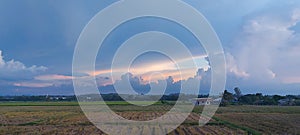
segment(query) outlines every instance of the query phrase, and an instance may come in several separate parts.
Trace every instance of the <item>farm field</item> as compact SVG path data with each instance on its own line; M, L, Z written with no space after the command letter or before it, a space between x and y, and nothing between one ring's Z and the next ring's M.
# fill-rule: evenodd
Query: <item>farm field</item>
M198 114L203 107L196 107L194 111L181 126L174 131L170 133L171 135L198 134L267 134L300 134L300 107L261 106L230 106L228 107L220 107L213 119L206 125L201 127L198 126ZM37 103L33 102L14 102L10 103L0 103L0 134L88 134L104 134L101 130L97 129L84 115L76 102L41 102ZM116 113L125 118L133 120L144 120L153 119L164 114L168 110L172 107L171 105L156 104L145 109L143 109L126 104L123 103L111 102L111 107ZM148 133L145 126L140 132L142 134Z
M269 134L300 134L300 107L298 106L234 106L230 107L223 107L219 109L215 116L216 119L219 119L223 121L227 121L231 123L232 124L247 128L248 129L253 130L258 133Z

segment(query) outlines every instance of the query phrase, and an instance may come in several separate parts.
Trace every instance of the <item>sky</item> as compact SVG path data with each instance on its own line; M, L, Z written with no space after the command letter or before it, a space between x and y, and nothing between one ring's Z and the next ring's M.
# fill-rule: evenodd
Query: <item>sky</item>
M72 65L73 53L80 34L89 21L100 11L116 1L108 0L73 1L69 0L60 1L56 0L25 0L21 1L13 0L0 0L0 95L74 95L72 80ZM227 74L226 89L232 92L234 87L239 87L243 93L250 93L277 94L284 95L288 94L299 95L300 91L300 52L300 0L294 0L220 0L216 1L204 0L184 0L203 14L210 23L219 37L225 52ZM131 20L117 27L107 38L100 49L95 63L96 72L90 71L78 73L80 77L95 77L100 90L105 93L115 92L113 85L121 85L125 78L129 78L134 88L138 89L140 93L148 93L153 83L159 85L166 85L166 93L175 93L180 91L180 84L195 81L201 81L200 92L206 93L210 87L210 72L209 59L203 47L185 28L171 21L153 17L147 17ZM123 73L112 77L110 69L114 55L122 43L135 34L155 30L167 33L179 39L191 51L193 58L183 58L178 61L174 61L168 56L154 52L149 52L141 55L133 61L129 69L125 67L118 67L116 72ZM197 69L187 66L179 72L177 68L178 63L184 64L195 60ZM168 45L168 41L156 43L161 46ZM151 40L144 40L139 43L152 42ZM175 50L180 54L180 50Z

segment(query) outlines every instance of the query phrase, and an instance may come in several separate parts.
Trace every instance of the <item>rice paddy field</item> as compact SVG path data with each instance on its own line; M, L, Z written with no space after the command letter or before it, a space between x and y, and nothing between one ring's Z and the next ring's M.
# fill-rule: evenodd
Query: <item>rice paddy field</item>
M283 135L288 134L295 135L300 134L300 107L294 106L289 106L285 107L281 106L231 106L227 107L220 107L213 118L204 126L198 126L199 115L198 114L202 107L196 107L193 113L188 117L184 123L175 130L168 134L173 135L188 135L193 134L198 135L238 134L281 134ZM5 102L0 104L0 134L6 135L25 134L46 134L62 134L60 135L68 134L72 135L79 134L83 135L104 134L104 133L92 124L85 116L76 102ZM164 114L166 110L170 109L173 106L161 104L156 104L144 109L120 102L109 102L111 108L119 115L127 119L134 120L144 120L153 119ZM141 129L131 129L131 131L138 130L140 134L155 134L157 131L152 131L146 127L142 127ZM126 134L130 134L129 130Z

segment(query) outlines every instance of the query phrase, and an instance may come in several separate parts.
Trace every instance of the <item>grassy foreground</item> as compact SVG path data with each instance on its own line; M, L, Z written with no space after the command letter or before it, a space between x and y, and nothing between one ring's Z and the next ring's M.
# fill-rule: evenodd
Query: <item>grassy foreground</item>
M202 127L198 126L199 113L202 107L196 107L194 111L183 124L170 134L241 134L300 134L300 107L264 106L231 106L227 107L220 107L213 118L209 123ZM76 102L2 102L0 105L0 134L104 134L101 130L97 129L85 116ZM125 102L107 102L114 111L119 115L125 118L133 120L144 120L157 118L162 115L173 106L159 103L145 109L141 109L141 107L134 107ZM145 130L140 133L143 134ZM98 102L97 104L102 104Z

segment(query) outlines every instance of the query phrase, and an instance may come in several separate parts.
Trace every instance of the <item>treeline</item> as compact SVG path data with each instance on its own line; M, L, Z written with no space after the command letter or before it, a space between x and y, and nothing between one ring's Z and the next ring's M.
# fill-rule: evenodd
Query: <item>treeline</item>
M102 99L100 100L98 95L95 94L78 96L77 98L81 101L99 101L103 100L108 101L124 101L123 97L125 97L125 99L132 101L156 101L158 98L160 102L161 101L177 101L179 98L180 93L176 93L167 95L127 95L125 94L121 95L114 93L110 94L101 94ZM195 98L195 95L183 94L181 94L181 98L179 99L187 101L191 99ZM209 96L207 95L199 95L196 97L200 98L204 98Z
M126 97L126 99L134 101L143 101L143 100L147 101L153 99L158 99L161 101L177 101L179 96L179 94L172 94L160 96L152 95L147 96L143 95L125 95L119 96L121 95L114 93L110 93L112 94L101 94L102 99L101 100L99 99L99 95L96 94L84 95L76 97L75 95L69 96L64 96L60 95L58 96L52 95L46 96L48 95L38 96L0 96L0 101L77 101L77 97L80 101L100 101L103 99L103 100L108 101L124 101L122 97ZM194 97L194 95L184 95L183 94L182 99L186 100L190 99ZM208 95L200 95L197 97L201 98L204 97L208 97Z
M221 106L232 105L275 105L290 106L297 105L295 106L300 106L300 96L298 95L288 95L284 96L278 95L263 95L262 93L250 94L243 95L241 91L237 86L234 90L236 92L234 93L230 93L229 91L225 90L223 94L223 98L221 104Z
M28 96L22 95L24 96L0 96L0 101L77 101L76 96L48 96L44 95L38 96Z
M235 89L234 87L234 93L232 93L227 90L220 94L221 96L223 93L223 97L221 101L221 106L234 105L280 105L291 106L295 105L300 106L300 96L298 95L288 95L284 96L278 95L264 95L260 93L243 95L241 91L237 86ZM99 96L100 95L93 94L89 95L85 95L76 97L75 95L67 96L63 96L61 95L57 96L53 95L37 96L0 96L0 101L77 101L77 97L80 101L100 101ZM143 101L143 100L147 101L151 101L151 99L158 99L161 101L177 101L180 94L176 94L164 95L162 97L158 97L153 95L148 96L140 95L123 95L121 96L115 93L111 93L113 94L101 94L103 100L108 101L124 101L122 97L127 96L126 99L129 100ZM184 95L182 96L183 100L188 101L194 98L196 96L192 95ZM198 95L198 98L204 98L208 97L208 95Z

